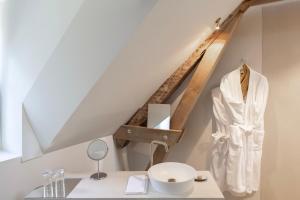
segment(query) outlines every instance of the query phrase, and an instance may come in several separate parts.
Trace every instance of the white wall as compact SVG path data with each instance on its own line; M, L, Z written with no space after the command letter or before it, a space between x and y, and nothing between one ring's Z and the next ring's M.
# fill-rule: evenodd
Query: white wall
M2 138L3 148L9 151L20 155L22 150L22 102L35 81L39 73L46 63L49 57L53 52L68 26L80 7L83 0L59 0L43 1L27 0L21 1L15 0L5 1L5 9L6 13L4 25L2 30L6 36L5 40L7 53L5 59L5 64L3 68L1 88L2 98Z
M2 85L2 73L4 62L3 60L5 51L4 50L5 43L3 27L4 27L4 18L5 14L4 3L2 2L0 2L0 87L1 89ZM2 147L2 138L1 131L0 132L0 150ZM1 105L2 101L1 102L2 96L2 90L0 89L0 105ZM0 131L1 129L2 131L2 127L1 118L2 118L0 114ZM0 107L0 111L2 114L2 110L1 106Z
M40 145L38 141L31 125L28 119L27 113L25 111L23 107L22 112L22 160L24 161L32 159L39 156L43 154Z
M4 37L5 38L4 32L3 28L4 30L4 24L5 26L4 22L5 12L4 6L5 8L4 4L5 5L4 3L0 1L0 86L1 88L2 72L3 64L4 64L3 60L5 51L4 50L5 41ZM1 144L1 136L0 138L0 146Z
M299 143L300 139L299 129L300 97L300 37L300 27L299 23L300 13L300 1L286 4L280 4L264 8L263 13L263 72L268 77L270 90L268 105L265 117L266 131L262 164L261 200L270 199L274 200L289 199L300 199L300 192L299 188L300 182L300 172L299 168L300 162L300 147Z

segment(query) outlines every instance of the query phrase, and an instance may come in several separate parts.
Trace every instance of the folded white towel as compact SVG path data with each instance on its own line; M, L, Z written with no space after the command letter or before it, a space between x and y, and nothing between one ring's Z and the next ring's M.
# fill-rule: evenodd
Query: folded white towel
M148 176L144 175L133 175L135 176L130 176L128 179L128 181L126 189L125 194L131 195L138 194L146 194L148 189Z

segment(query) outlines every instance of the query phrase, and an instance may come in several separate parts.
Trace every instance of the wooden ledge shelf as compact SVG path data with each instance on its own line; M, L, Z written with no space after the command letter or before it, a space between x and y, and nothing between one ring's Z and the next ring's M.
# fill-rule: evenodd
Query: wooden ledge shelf
M115 135L114 136L115 139L122 140L126 140L133 141L137 142L150 143L154 140L162 141L166 142L169 146L176 144L179 140L181 136L183 131L181 130L166 130L150 128L140 126L126 125L122 125L117 131Z

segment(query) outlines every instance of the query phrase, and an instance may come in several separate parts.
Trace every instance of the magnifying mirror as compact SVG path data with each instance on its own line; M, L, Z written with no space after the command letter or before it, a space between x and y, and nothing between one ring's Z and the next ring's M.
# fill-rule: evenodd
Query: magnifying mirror
M89 144L87 151L87 154L89 158L98 162L98 169L97 173L92 174L91 177L92 179L99 180L104 178L108 175L106 173L102 172L99 171L99 164L100 160L104 159L106 156L108 152L108 147L105 141L104 141L100 139L97 139L93 141Z

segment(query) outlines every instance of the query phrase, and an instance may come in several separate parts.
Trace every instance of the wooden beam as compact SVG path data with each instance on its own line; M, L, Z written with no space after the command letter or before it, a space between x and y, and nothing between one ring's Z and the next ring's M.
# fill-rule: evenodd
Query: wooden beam
M126 124L129 125L139 126L145 123L147 119L148 109L148 104L157 104L164 103L176 90L185 79L195 68L200 61L206 50L211 43L216 39L219 34L219 31L214 31L192 54L169 78L165 81L147 101L142 107L137 110L137 111L130 119ZM226 26L229 21L239 12L245 7L240 6L233 11L231 15L226 18L221 25L221 29ZM118 130L114 135L115 141L118 147L122 148L126 146L129 142L128 140L118 139Z
M190 73L194 70L205 51L207 47L214 38L210 36L204 43L200 45L186 61L167 79L156 91L147 101L141 108L140 107L127 123L127 125L132 125L139 126L145 123L147 119L148 111L148 104L157 104L164 103L176 90ZM118 147L123 148L128 144L129 140L120 140L117 136L118 132L114 133L114 138Z
M184 94L173 115L171 119L171 128L180 130L183 129L191 112L204 88L208 80L213 72L221 57L227 44L230 39L240 20L243 13L251 6L259 2L268 2L271 0L244 0L223 23L222 29L217 37L213 42L207 49L193 76L186 89Z
M175 111L173 116L171 119L171 127L175 129L184 129L184 127L190 114L194 107L207 82L215 68L220 59L226 45L231 35L237 24L236 21L231 28L230 26L230 32L224 32L209 48L204 56L203 60L201 62L198 66L196 71L187 87L183 96Z
M182 98L176 109L174 114L171 119L171 129L183 129L190 114L199 97L205 86L207 82L214 70L221 57L223 52L239 22L242 14L238 14L226 28L210 46L206 51L200 63L199 63L195 72L184 93ZM162 147L158 147L154 153L154 164L162 162L167 154Z
M198 60L204 53L204 49L200 48L198 48L187 61L174 72L158 89L147 101L135 114L130 120L127 124L136 125L140 125L147 121L148 108L148 104L159 104L165 102L184 80L188 75L196 66Z
M175 145L182 134L182 130L165 130L159 129L149 128L138 126L127 125L123 125L118 129L117 134L117 139L127 140L132 141L146 143L150 143L154 140L162 141L167 143L169 147L170 146Z
M126 124L129 125L133 125L138 126L142 125L146 122L147 118L148 110L148 104L155 104L164 103L176 90L185 79L195 68L202 58L207 48L213 43L220 33L220 31L214 31L192 54L156 91L147 101L142 107L137 110L137 111L130 119ZM222 22L221 27L221 31L238 13L245 12L248 8L250 6L258 0L245 0ZM114 135L115 143L116 141L117 146L121 148L126 146L129 142L128 140L118 139L118 131Z

